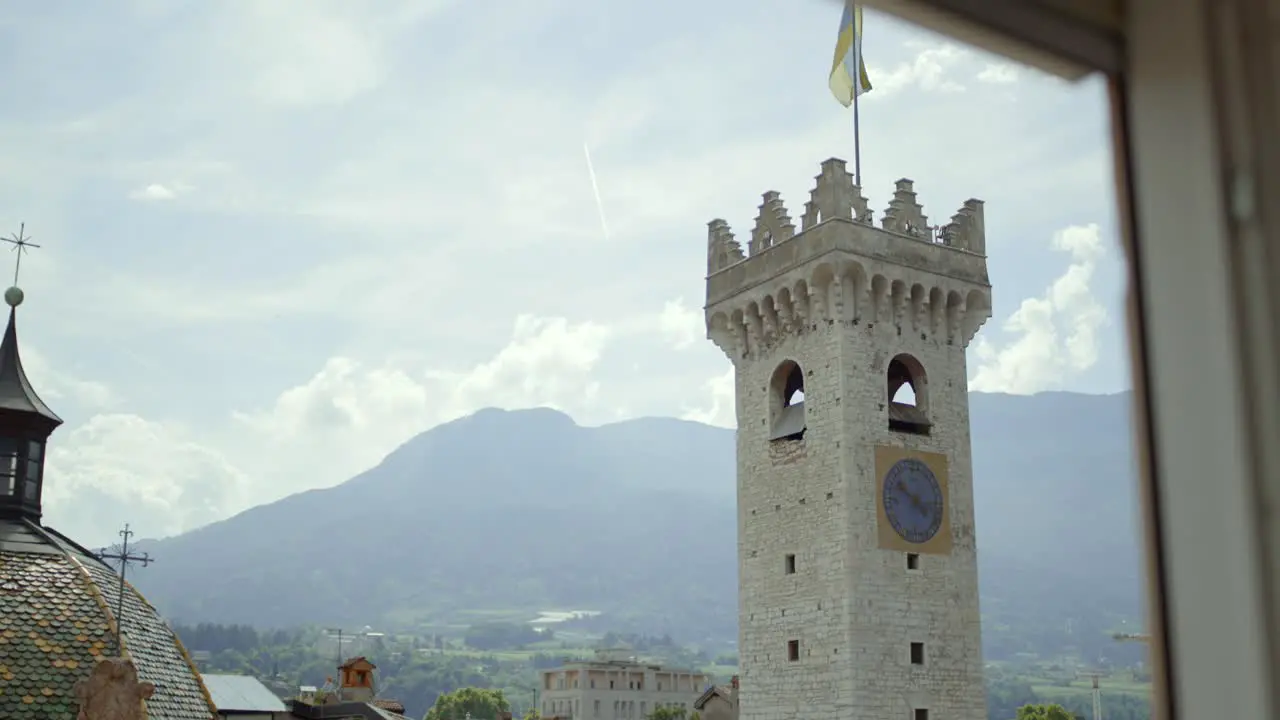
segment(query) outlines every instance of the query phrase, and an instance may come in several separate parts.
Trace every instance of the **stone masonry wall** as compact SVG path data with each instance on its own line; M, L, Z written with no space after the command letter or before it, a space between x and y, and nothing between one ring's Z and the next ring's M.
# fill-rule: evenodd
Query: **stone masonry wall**
M852 674L836 654L846 634L848 533L840 453L834 452L845 430L839 400L842 383L838 333L818 331L794 338L776 358L739 366L737 385L740 409L738 439L738 488L740 601L740 720L850 716L838 708L838 698L852 698ZM785 358L797 362L805 374L806 433L803 439L769 442L770 402L775 389L769 384L775 369ZM800 660L789 662L787 642L799 640ZM785 574L785 555L796 555L795 574Z
M827 161L815 197L828 204L806 213L805 231L796 235L776 193L766 194L748 256L743 255L721 220L712 223L709 245L707 333L734 362L736 373L740 599L740 720L788 720L823 716L859 720L914 720L926 708L929 720L986 720L980 634L965 349L990 311L979 201L970 201L949 234L932 243L914 232L925 221L907 181L901 181L884 228L873 228L840 161ZM947 456L951 547L947 555L919 554L917 567L909 570L906 553L879 548L874 447L883 444L938 453ZM888 431L887 367L898 353L907 353L923 366L926 378L916 397L933 424L928 437ZM777 369L788 361L803 368L806 430L802 440L769 440L780 391L773 383ZM924 665L911 663L912 642L925 643ZM799 657L789 660L788 642L799 641ZM786 555L795 554L795 573L786 572Z
M899 338L893 328L862 325L855 329L837 324L791 340L769 357L739 368L737 389L741 410L738 439L741 720L779 720L817 716L879 720L911 718L914 708L928 708L931 718L985 720L964 349ZM904 553L877 548L876 482L873 449L876 444L897 444L947 455L949 462L949 507L954 547L949 556L921 555L917 570L908 570ZM926 367L932 432L929 438L888 432L885 368L896 352L909 352ZM806 436L800 440L769 442L770 378L784 360L798 361L805 374ZM925 642L925 666L910 664L910 642ZM789 640L799 640L800 659L788 661ZM796 573L785 574L785 555L796 554Z
M894 326L883 322L868 328L864 322L859 328L845 331L844 357L849 358L844 413L848 440L840 450L845 458L850 547L854 548L849 580L850 620L846 651L856 679L850 705L841 717L877 719L910 718L914 709L928 708L930 719L986 720L980 631L965 353L964 348L909 334L898 335ZM908 569L906 553L877 548L876 471L873 448L881 443L942 454L948 457L950 530L953 544L949 555L919 554L917 569ZM885 408L888 402L885 372L889 361L899 352L907 352L923 364L929 384L917 397L926 394L933 427L927 437L889 431ZM911 664L910 643L924 642L925 665Z

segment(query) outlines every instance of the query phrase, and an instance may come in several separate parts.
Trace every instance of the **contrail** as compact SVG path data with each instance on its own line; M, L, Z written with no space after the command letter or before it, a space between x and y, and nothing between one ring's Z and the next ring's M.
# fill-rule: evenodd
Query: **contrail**
M610 238L609 229L607 223L596 176L590 155L588 144L584 142L584 151L591 184L601 223L604 237L607 243Z

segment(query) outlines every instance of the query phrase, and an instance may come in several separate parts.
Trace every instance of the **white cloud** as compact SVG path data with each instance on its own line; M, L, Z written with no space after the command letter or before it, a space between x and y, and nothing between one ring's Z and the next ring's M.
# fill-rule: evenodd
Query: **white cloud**
M485 406L513 408L545 405L586 415L592 412L599 399L599 384L590 378L613 331L609 327L592 322L572 323L564 318L539 318L523 315L517 318L510 343L491 360L464 373L436 371L429 374L430 379L452 389L439 411L444 419L457 417Z
M704 406L691 408L686 405L681 415L682 419L723 427L737 427L736 406L735 370L731 364L725 372L706 381L703 388L709 397Z
M676 350L683 349L705 339L705 320L701 309L687 307L682 298L673 301L669 301L665 304L659 317L662 331Z
M730 427L734 422L733 373L705 335L700 307L706 220L724 215L743 237L763 190L779 189L798 219L822 158L852 155L851 117L831 99L825 85L835 19L824 3L800 9L782 26L772 11L730 12L729 0L694 6L661 0L657 7L539 0L429 0L173 3L133 0L128 11L29 14L2 38L16 60L17 93L77 103L38 102L0 113L0 224L38 217L48 249L22 277L41 311L39 346L53 362L31 355L32 379L71 421L57 434L50 480L88 495L57 494L51 518L73 534L131 518L140 533L168 533L280 495L341 482L436 423L486 407L558 406L586 425L640 415L682 415ZM970 195L987 199L992 272L1002 298L1039 294L1006 259L1007 239L1045 222L1048 204L1094 213L1105 170L1105 133L1063 124L1082 115L1102 92L1043 83L1027 72L996 88L984 67L994 59L869 13L868 54L875 86L862 117L863 185L879 209L897 177L915 177L932 216L944 217ZM1086 363L1097 337L1072 327L1060 310L1054 318L1070 368ZM612 237L603 237L581 147L590 144ZM518 74L494 68L492 47L517 60ZM1029 100L995 113L985 111L1014 93ZM136 38L128 54L112 53L120 37Z
M899 64L890 69L877 70L873 84L873 92L867 95L868 100L895 93L908 88L949 93L962 92L966 87L951 76L952 67L971 57L971 52L957 45L949 43L937 44L915 43L914 47L918 52L911 60Z
M1003 325L1002 330L1015 338L1000 348L982 335L973 347L978 367L969 382L970 390L1027 394L1046 390L1063 389L1073 377L1093 367L1098 358L1098 331L1107 321L1107 314L1090 287L1099 262L1106 255L1097 224L1069 227L1055 234L1052 241L1053 249L1070 254L1071 261L1067 268L1040 297L1026 298Z
M216 520L243 507L249 487L245 475L218 453L193 440L189 433L169 424L155 423L131 414L98 415L65 433L59 432L51 443L46 465L45 506L65 527L71 525L85 542L108 543L120 524L130 520L142 535L167 535Z
M629 395L626 383L606 386L600 378L602 361L609 346L634 341L660 355L690 349L690 312L679 300L666 303L657 314L626 318L611 326L593 322L523 315L516 317L508 342L490 358L465 369L421 365L417 360L368 364L346 357L331 358L309 381L283 391L266 409L233 413L229 429L198 442L190 432L128 414L102 414L56 438L50 456L48 500L53 517L83 525L91 536L108 540L111 528L96 522L76 499L88 492L126 510L109 515L113 523L123 512L141 534L170 534L202 524L248 506L307 489L336 484L373 465L400 444L428 428L488 407L511 409L546 407L561 409L587 425L627 417L617 405ZM666 394L645 399L654 406L676 408L682 402L680 385L658 381ZM693 351L713 353L709 344Z
M21 345L21 351L23 368L34 387L38 388L38 395L48 404L57 404L57 401L68 400L77 406L93 412L108 410L118 402L118 395L108 385L100 381L78 378L59 371L52 367L43 353L34 345L27 343Z
M131 199L143 201L163 201L175 199L181 191L180 186L174 185L168 185L157 183L153 183L133 191L130 195Z
M998 84L1010 84L1016 82L1019 77L1019 71L1015 66L1005 63L988 63L984 69L976 76L978 80L985 83Z

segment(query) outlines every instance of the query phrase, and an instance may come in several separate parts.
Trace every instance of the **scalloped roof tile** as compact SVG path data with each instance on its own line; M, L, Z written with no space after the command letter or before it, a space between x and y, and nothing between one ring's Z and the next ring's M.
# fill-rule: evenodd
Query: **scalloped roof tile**
M63 545L56 535L33 525L0 522L0 555L0 718L7 720L74 720L79 708L73 689L76 682L88 676L99 658L120 656L114 632L114 615L121 579L98 561ZM210 720L217 717L216 708L180 642L157 612L126 582L124 609L124 649L137 668L140 679L156 684L156 692L146 705L151 720Z

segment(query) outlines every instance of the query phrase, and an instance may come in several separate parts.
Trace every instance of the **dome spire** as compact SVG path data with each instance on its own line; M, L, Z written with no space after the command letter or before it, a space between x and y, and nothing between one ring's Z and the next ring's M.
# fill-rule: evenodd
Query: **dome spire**
M16 236L0 239L11 244L17 255L15 266L15 285L4 291L4 301L10 308L8 321L0 346L0 517L23 517L38 523L40 518L45 444L49 436L63 421L39 397L26 375L21 362L16 327L16 309L24 301L24 293L16 284L21 257L29 248L36 247L25 234L24 224Z

